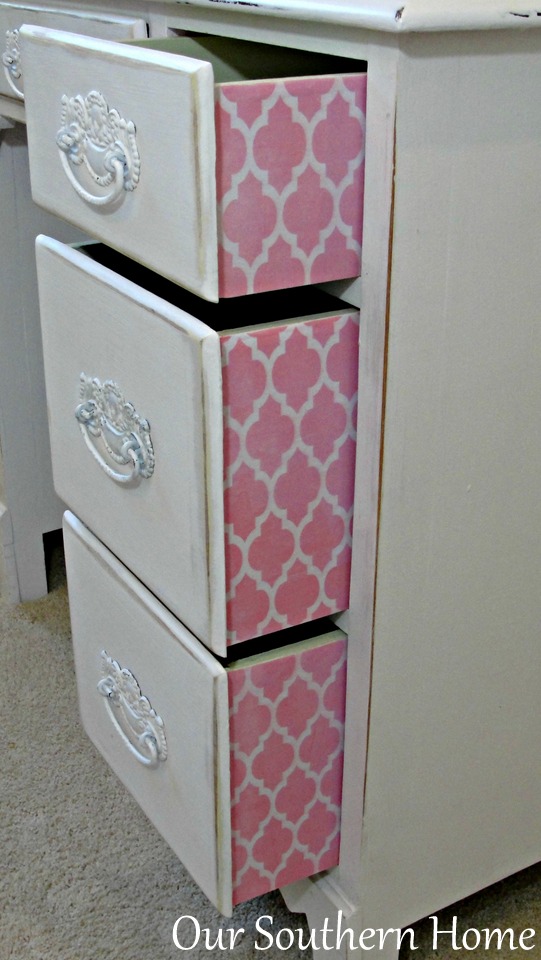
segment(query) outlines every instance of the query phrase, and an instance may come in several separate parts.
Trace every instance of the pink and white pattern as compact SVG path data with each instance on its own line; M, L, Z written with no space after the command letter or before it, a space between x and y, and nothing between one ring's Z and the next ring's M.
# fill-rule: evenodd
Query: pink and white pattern
M233 900L237 903L336 865L339 853L346 673L346 639L344 634L325 645L302 649L280 658L232 670L228 674L230 709Z
M224 335L221 341L223 374L225 546L228 644L236 643L344 610L348 607L351 554L351 533L353 508L359 312L348 313Z
M366 74L338 75L295 79L222 84L216 87L217 188L219 248L219 295L225 297L357 276L361 268L361 242L363 210Z

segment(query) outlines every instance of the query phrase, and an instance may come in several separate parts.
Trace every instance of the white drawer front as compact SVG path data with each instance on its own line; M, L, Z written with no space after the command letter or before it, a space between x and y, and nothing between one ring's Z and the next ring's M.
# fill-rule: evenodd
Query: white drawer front
M227 688L225 672L215 659L124 570L75 518L66 514L64 532L72 626L81 716L88 734L180 858L210 899L222 908L230 903L230 850ZM136 692L129 696L125 711L139 714L139 735L159 722L153 718L149 727L145 722L151 709L163 720L164 747L154 765L147 766L136 754L145 759L151 755L119 712L116 720L114 709L98 691L98 684L108 670L101 655L103 650L133 675L150 707L138 709Z
M12 97L18 100L24 100L24 67L21 55L19 31L23 24L30 24L112 40L122 40L144 38L147 33L146 23L140 19L89 12L61 10L52 8L12 3L0 3L0 35L2 46L2 69L0 73L0 94Z
M204 295L215 295L217 279L215 192L213 174L215 158L213 127L213 75L209 63L114 43L106 43L31 27L21 30L23 53L26 48L27 125L31 165L32 194L37 203L117 248ZM72 163L57 141L60 135L64 146L74 123L83 143L90 142L82 163ZM121 139L121 161L116 165L117 155L108 148Z
M265 654L237 662L224 669L103 546L72 514L65 514L64 530L73 636L81 716L89 736L211 900L225 914L236 903L338 864L345 691L346 638L339 630Z
M230 40L225 53L214 50L212 37L198 43L190 38L151 42L154 47L103 42L28 26L20 34L27 53L27 117L33 197L40 204L94 236L209 300L356 276L360 274L366 75L353 72L357 64L346 61L350 73L325 74L345 61L284 50L244 44L240 53ZM243 82L232 55L249 71L276 78ZM314 59L324 75L299 76L299 71L314 66ZM215 71L235 78L216 83Z
M201 639L224 636L223 506L214 471L207 471L207 460L221 462L220 365L218 337L211 329L134 285L121 284L114 275L56 241L45 240L36 247L54 483L59 495L128 565ZM106 449L107 434L96 438L75 415L82 398L80 374L106 385L105 415L111 424L109 441L115 431L122 431L123 403L133 404L135 416L148 421L155 467L150 477L141 476L128 483L119 483L93 458L86 444L93 444L104 465L116 473L133 474L133 462L128 455L126 464L116 462ZM133 418L126 426L128 436L135 432L142 436Z
M264 295L266 304L307 305L311 292L315 317L297 313L253 326L265 310L247 297L217 305L206 303L98 246L94 255L134 273L138 285L87 255L42 237L37 247L40 299L54 479L58 494L204 643L223 656L230 645L347 609L349 603L359 312L315 290ZM146 280L175 295L178 307L142 288ZM237 330L223 331L221 320L240 324Z

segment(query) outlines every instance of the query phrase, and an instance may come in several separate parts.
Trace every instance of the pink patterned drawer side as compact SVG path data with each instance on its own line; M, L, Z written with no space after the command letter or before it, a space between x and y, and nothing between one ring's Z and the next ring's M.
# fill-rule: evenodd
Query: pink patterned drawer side
M217 186L219 245L219 294L228 297L357 276L361 269L361 243L364 179L364 149L366 102L366 74L352 74L249 83L224 84L216 88Z
M353 507L359 312L350 313L223 336L222 341L224 417L224 487L227 617L227 643L232 644L344 610L348 607Z
M346 673L346 637L342 636L322 646L301 650L281 658L230 671L228 675L230 710L233 902L240 902L336 865L339 853Z

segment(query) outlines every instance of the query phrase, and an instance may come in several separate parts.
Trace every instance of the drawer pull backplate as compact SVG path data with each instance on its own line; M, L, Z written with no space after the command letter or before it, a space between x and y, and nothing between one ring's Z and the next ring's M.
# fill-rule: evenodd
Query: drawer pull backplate
M82 373L80 394L81 400L75 411L75 416L80 426L83 437L88 448L104 472L117 483L127 484L139 478L150 478L154 472L155 460L148 421L138 415L132 404L126 401L118 385L112 380L101 382L96 378L91 378ZM130 470L125 474L109 464L95 445L95 441L100 441L107 456L117 465L130 465Z
M101 654L102 662L102 677L97 685L98 692L105 698L110 717L114 725L131 752L144 766L155 767L167 758L167 746L163 721L152 707L148 699L142 695L138 682L129 669L123 668L103 650Z
M109 108L103 94L92 90L87 96L62 97L61 126L55 138L65 174L73 188L82 199L94 206L110 206L115 204L125 191L133 191L139 182L140 159L135 136L135 127L132 121L123 119L117 111ZM89 190L84 184L84 180L88 182Z
M19 33L18 29L10 30L6 30L6 48L2 58L5 75L8 83L15 96L19 99L24 99L24 93L17 85L15 81L20 79L22 75L20 63L20 56Z

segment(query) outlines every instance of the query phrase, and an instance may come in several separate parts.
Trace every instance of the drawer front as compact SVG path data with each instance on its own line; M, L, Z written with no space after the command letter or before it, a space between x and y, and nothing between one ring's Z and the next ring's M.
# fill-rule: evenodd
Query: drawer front
M214 88L210 64L165 53L25 26L21 32L23 54L26 60L27 126L33 199L40 205L137 260L148 265L203 296L217 299L217 277L215 183L214 179L215 151L213 116Z
M52 240L44 240L37 245L38 279L54 485L62 500L204 641L222 643L225 625L222 479L207 464L221 461L222 439L219 338L210 328L91 261L78 252ZM139 451L139 463L130 452L119 454L125 441L135 438ZM94 403L97 421L85 423L80 405Z
M357 73L244 82L215 83L213 63L171 50L209 51L188 38L162 42L166 50L104 42L28 27L21 32L27 51L27 115L33 199L101 240L209 300L356 276L360 273L364 158L366 76Z
M21 56L19 32L22 25L27 23L104 39L121 40L144 38L147 34L146 23L140 19L87 12L68 11L22 4L0 3L0 36L2 40L2 70L0 74L0 94L12 97L18 100L24 100L24 68Z
M88 735L208 896L221 909L228 908L231 897L231 871L229 801L227 681L223 668L101 545L74 516L65 515L64 535L73 639L81 718ZM123 679L111 661L124 670ZM108 683L112 696L107 696Z
M58 495L203 642L223 656L226 646L338 612L348 607L351 554L359 313L331 299L333 308L316 316L217 333L210 325L230 310L190 297L190 305L212 314L206 323L79 252L42 237L37 247L41 313L54 479ZM242 298L235 305L257 320L258 308ZM134 433L139 440L139 460L130 448ZM313 298L322 305L325 296L316 290ZM299 291L303 304L308 293Z
M72 626L81 717L91 739L214 904L226 914L234 904L338 864L345 694L346 640L340 630L223 668L151 595L73 515L65 515L64 528Z

